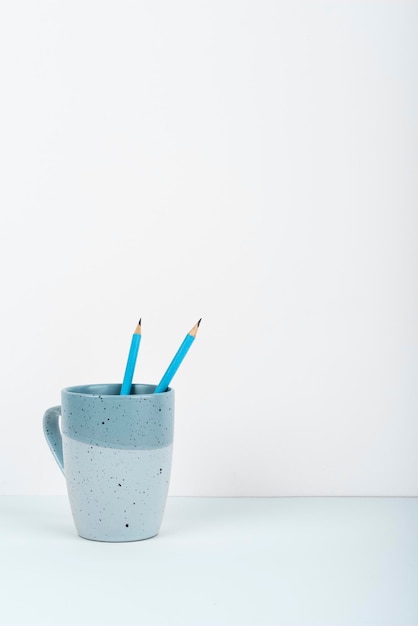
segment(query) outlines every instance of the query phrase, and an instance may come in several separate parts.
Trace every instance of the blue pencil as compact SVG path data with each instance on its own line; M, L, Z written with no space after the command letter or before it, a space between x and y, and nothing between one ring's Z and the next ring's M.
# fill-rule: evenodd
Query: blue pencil
M120 393L120 395L129 395L131 391L132 382L139 348L141 340L141 319L140 319L132 337L130 349L123 381Z
M199 325L200 325L201 319L199 320L186 336L163 376L156 388L155 387L154 393L158 393L165 392L188 351L196 336Z

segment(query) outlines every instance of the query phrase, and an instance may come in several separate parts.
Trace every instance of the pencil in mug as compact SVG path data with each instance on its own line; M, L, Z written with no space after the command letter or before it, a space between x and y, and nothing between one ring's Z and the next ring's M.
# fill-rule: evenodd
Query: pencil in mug
M133 334L131 342L130 349L126 366L123 382L121 388L120 395L129 395L131 390L132 383L137 357L138 352L141 340L141 319L140 319Z
M159 383L153 393L158 393L165 392L183 360L195 338L202 318L201 318L188 333L179 348Z

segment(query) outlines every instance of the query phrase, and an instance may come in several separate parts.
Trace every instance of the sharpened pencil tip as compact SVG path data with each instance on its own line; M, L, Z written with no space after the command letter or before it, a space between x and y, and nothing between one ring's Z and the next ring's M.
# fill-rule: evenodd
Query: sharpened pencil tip
M202 318L201 317L197 323L196 323L188 334L192 336L192 337L196 337L197 332Z
M142 318L140 318L138 324L139 325L141 325L141 322Z

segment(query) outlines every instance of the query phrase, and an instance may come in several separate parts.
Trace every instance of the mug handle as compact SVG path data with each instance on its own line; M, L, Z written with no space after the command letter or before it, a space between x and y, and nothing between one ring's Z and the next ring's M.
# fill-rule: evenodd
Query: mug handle
M43 429L45 437L50 449L62 472L65 476L64 469L62 439L61 432L59 426L59 418L61 415L61 406L55 406L47 409L43 417Z

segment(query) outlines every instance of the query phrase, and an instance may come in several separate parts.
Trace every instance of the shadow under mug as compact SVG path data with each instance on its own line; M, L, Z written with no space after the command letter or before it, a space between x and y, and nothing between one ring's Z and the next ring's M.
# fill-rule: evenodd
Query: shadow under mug
M43 419L44 433L48 444L65 477L73 518L78 534L83 538L100 541L119 542L143 540L157 535L160 529L166 503L171 472L174 419L174 390L169 388L166 392L153 394L156 385L134 384L130 395L120 395L121 384L93 384L66 388L61 391L61 406L50 407L45 413Z

